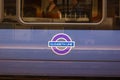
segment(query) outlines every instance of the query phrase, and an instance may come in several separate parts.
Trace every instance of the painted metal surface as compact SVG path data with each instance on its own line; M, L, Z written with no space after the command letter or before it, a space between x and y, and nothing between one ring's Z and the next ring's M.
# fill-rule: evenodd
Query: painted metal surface
M1 29L0 32L0 75L31 75L52 76L111 76L120 76L120 35L119 37L120 31L118 30L45 30L19 29ZM65 33L69 35L76 43L75 49L74 47L69 54L62 56L56 55L56 54L52 52L51 48L48 47L48 41L50 41L53 36L59 33Z

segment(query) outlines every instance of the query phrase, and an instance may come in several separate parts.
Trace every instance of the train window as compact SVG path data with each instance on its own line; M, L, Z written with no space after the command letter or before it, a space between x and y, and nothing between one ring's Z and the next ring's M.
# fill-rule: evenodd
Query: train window
M3 4L2 6L3 2L4 1L0 0L0 22L2 20L3 14L2 16L3 10Z
M103 11L104 7L103 2L105 0L18 0L18 7L19 5L18 13L19 19L22 23L27 24L44 24L48 23L57 24L55 23L64 24L94 24L99 23L103 20L104 14L104 9Z
M12 22L15 22L16 20L16 0L4 0L4 21L6 22L10 22L8 21Z
M114 10L115 14L115 19L114 20L116 21L114 21L117 26L119 26L120 24L120 0L116 0L118 1L115 1L115 5L116 3L115 8L115 12Z

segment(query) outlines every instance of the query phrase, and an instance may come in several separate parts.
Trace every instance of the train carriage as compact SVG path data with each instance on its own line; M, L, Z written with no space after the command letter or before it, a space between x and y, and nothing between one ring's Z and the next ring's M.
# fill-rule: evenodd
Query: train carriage
M38 76L52 76L63 77L61 76L68 77L120 77L120 34L120 0L0 0L0 75L15 75ZM50 9L52 5L53 10ZM76 4L72 3L76 1Z

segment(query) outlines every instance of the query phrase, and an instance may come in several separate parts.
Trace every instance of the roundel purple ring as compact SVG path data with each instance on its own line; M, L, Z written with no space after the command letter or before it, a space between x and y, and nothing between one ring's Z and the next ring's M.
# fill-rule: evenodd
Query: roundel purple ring
M48 42L48 46L51 47L52 51L57 54L60 55L64 55L68 54L75 45L75 42L71 40L73 39L69 38L71 37L69 36L68 35L63 33L58 33L60 34L57 34L54 36L53 37L51 40L51 41ZM58 49L61 48L63 49Z

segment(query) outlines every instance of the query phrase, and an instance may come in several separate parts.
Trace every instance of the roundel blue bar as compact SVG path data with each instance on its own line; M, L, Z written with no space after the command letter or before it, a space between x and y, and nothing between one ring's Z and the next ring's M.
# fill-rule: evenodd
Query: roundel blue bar
M58 33L60 34L57 34L54 36L53 37L51 40L51 41L48 42L48 46L51 47L52 51L57 54L60 55L65 55L69 53L74 46L75 48L75 42L71 40L73 39L69 38L71 37L69 36L68 35L63 33Z

